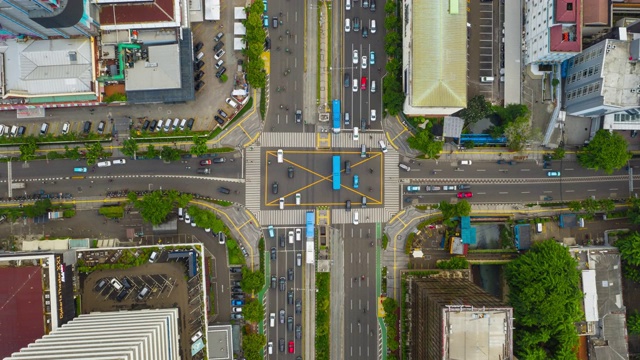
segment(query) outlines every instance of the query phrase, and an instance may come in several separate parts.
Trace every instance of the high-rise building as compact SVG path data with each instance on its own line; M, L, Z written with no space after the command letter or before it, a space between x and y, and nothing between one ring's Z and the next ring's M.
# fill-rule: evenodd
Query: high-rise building
M15 0L2 2L0 9L0 24L2 28L0 34L4 37L14 38L27 37L42 39L61 38L69 38L77 36L91 37L97 35L99 25L96 19L98 9L92 0L69 0L65 1L53 0Z
M432 360L453 359L480 360L488 359L503 360L513 358L513 335L512 331L513 309L487 293L476 285L465 279L432 278L412 279L408 281L408 294L410 317L410 339L411 359Z
M153 309L130 311L106 312L96 312L82 315L69 322L25 347L4 360L31 359L38 360L47 359L56 360L89 359L166 360L180 359L179 332L179 312L177 308L171 309Z

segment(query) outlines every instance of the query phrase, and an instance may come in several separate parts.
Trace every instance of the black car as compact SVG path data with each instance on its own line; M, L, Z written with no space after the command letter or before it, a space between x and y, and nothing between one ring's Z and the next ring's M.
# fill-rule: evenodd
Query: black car
M20 126L18 130L18 131L17 135L19 136L23 136L26 130L26 127L24 126Z
M351 202L350 200L346 200L345 209L347 211L351 211Z
M227 188L224 187L220 187L216 190L219 190L217 191L223 194L230 194L231 190Z
M192 118L188 119L186 126L189 130L191 130L194 124L194 120L195 119Z
M128 289L124 289L117 295L116 299L119 303L120 302L128 295L129 291Z
M214 118L216 121L217 122L221 125L225 124L224 123L224 120L217 115L215 115Z
M266 37L265 42L265 50L270 50L271 48L271 41L269 37Z
M351 165L350 161L346 160L348 161L345 161L345 174L347 174L347 175L351 173Z
M291 166L289 166L288 169L288 177L290 178L294 178L294 168Z
M222 163L226 162L226 158L224 157L217 157L213 159L213 163Z
M145 120L143 124L142 129L144 131L148 130L150 123L150 121L149 120Z
M288 281L293 281L294 279L294 273L293 268L289 268L287 273L288 279Z
M280 291L285 291L286 285L286 281L285 277L280 277L279 282L280 287Z
M280 352L284 352L285 350L285 342L284 338L280 338L279 341L279 348Z
M367 120L364 118L362 118L361 121L361 131L365 129L366 129L367 125Z
M157 122L157 120L152 120L150 126L149 125L149 129L152 133L156 128Z
M127 277L123 277L121 282L125 289L130 289L132 287L131 282Z
M293 305L294 303L294 291L292 290L291 289L288 293L287 298L287 302L289 305Z
M203 86L204 88L205 82L201 80L197 82L195 86L195 91L199 91Z
M287 319L287 328L289 332L293 331L293 318L292 316L288 316Z
M194 80L197 81L201 80L204 75L205 75L204 71L201 70L195 75Z
M202 49L204 45L203 42L198 42L194 47L194 53L196 53Z
M230 267L229 269L231 273L242 273L242 268L240 267Z
M86 121L84 124L83 131L86 135L87 134L90 132L92 125L93 124L89 121Z
M222 66L224 67L222 67L217 71L215 76L217 77L215 78L221 78L221 77L226 71L226 67Z
M218 52L219 50L223 48L224 44L225 43L221 41L219 42L214 46L213 50L214 52Z
M205 62L201 60L200 60L194 63L194 71L196 71L202 68L205 64Z
M362 38L367 38L368 36L368 27L364 26L362 30Z
M284 248L286 244L285 243L285 239L283 235L280 235L279 237L279 241L280 247Z
M238 300L242 300L246 297L245 296L244 294L233 294L232 297L233 299Z
M301 299L296 299L295 308L295 312L300 315L302 307Z
M272 247L270 252L270 256L271 260L276 260L277 256L277 252L275 247Z
M278 183L276 182L275 181L272 185L272 193L274 194L278 194Z
M234 292L238 293L243 292L242 288L238 286L234 286L236 287L232 287L231 290L233 292Z
M370 0L370 10L371 12L375 12L376 8L376 1L374 0Z
M345 88L349 88L351 85L351 80L350 75L349 73L345 73L344 76L344 86Z
M225 118L229 117L228 116L222 109L219 109L218 112L219 115Z

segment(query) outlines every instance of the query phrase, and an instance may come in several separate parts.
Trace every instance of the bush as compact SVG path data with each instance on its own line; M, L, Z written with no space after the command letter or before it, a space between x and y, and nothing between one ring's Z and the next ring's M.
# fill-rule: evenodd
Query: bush
M388 245L388 237L387 235L383 233L382 240L382 249L386 249Z
M72 209L68 209L63 211L63 217L66 218L70 218L75 216L76 215L76 211Z
M405 254L410 254L413 249L413 242L416 234L414 233L410 233L407 237L405 245Z
M122 218L124 215L124 207L122 206L104 206L99 209L99 213L107 218L116 219Z
M465 257L454 257L449 260L441 261L437 262L436 266L440 269L467 269L469 266L469 264Z

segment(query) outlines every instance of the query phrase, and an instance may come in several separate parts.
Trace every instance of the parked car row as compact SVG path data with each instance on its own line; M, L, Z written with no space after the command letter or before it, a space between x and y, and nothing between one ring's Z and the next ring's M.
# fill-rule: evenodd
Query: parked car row
M0 136L20 137L25 135L27 130L25 126L13 125L6 125L0 124ZM70 122L64 122L60 130L60 135L65 135L71 132L72 126ZM86 135L90 133L92 128L93 123L90 121L84 121L82 128L82 134ZM40 125L39 136L45 136L49 132L50 124L48 123L44 123ZM105 130L106 126L106 121L99 121L97 128L97 134L103 134Z
M180 120L178 117L174 119L161 120L145 120L142 126L142 130L151 132L158 131L158 132L162 131L167 132L177 130L183 131L187 129L191 130L194 124L194 118Z

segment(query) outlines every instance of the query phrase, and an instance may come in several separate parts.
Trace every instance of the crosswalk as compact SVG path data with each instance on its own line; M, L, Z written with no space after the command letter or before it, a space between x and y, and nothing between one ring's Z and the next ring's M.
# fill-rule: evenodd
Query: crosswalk
M382 222L387 222L387 212L385 208L374 208L370 207L366 208L354 208L350 211L346 211L343 207L331 209L331 223L336 224L349 224L353 223L356 211L358 214L358 218L359 224Z
M316 133L285 133L263 132L258 141L259 141L261 147L270 148L314 148L316 141Z
M383 132L375 132L359 133L359 140L355 141L353 139L353 135L352 131L348 130L345 133L344 129L341 133L332 135L332 141L331 148L360 148L362 144L365 144L367 148L378 148L379 146L378 141L383 140L386 142L386 140Z
M258 220L262 226L274 225L300 225L305 224L306 218L305 218L307 210L305 209L300 209L298 210L263 210L258 213Z
M258 215L260 210L261 178L261 148L254 146L246 149L246 171L245 204L247 208L255 214Z
M388 151L385 155L384 168L385 184L389 184L385 188L383 201L385 210L387 211L387 220L400 210L400 192L396 186L391 186L399 183L399 153L389 146Z

